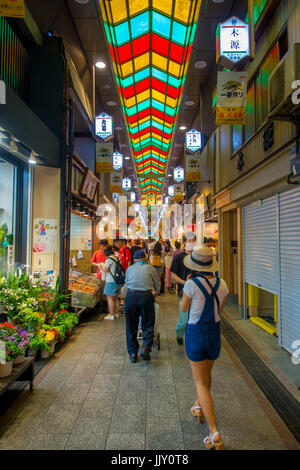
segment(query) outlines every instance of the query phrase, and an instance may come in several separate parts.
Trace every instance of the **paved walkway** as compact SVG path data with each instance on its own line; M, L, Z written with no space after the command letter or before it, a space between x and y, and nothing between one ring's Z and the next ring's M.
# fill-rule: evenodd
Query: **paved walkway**
M128 450L133 449L198 450L204 448L202 441L207 434L206 424L199 425L190 414L195 395L190 368L183 349L177 345L174 330L177 317L177 300L175 295L166 294L160 298L160 315L161 351L154 350L151 363L130 364L127 358L125 342L125 317L112 322L102 320L103 316L95 316L87 323L81 325L69 341L38 376L36 388L32 395L27 391L8 411L10 420L0 436L0 449L109 449ZM253 383L225 341L221 356L215 367L213 378L213 393L220 430L227 449L288 449L294 445L289 433Z

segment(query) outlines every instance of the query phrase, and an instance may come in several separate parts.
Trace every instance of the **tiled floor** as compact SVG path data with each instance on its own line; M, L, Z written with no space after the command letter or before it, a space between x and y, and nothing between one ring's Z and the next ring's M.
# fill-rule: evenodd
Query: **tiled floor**
M95 316L90 322L83 324L51 363L49 369L34 391L16 412L0 437L0 449L99 449L138 450L147 449L160 450L203 449L202 439L207 435L207 425L198 425L189 413L195 397L193 381L184 349L176 344L174 329L177 317L177 303L175 295L166 294L160 298L160 317L161 351L154 350L151 363L130 364L127 358L125 339L125 321L123 317L113 322L103 320L103 316ZM213 394L220 429L227 449L285 449L290 436L285 427L281 425L275 412L269 409L253 384L249 384L249 379L225 344L213 373Z

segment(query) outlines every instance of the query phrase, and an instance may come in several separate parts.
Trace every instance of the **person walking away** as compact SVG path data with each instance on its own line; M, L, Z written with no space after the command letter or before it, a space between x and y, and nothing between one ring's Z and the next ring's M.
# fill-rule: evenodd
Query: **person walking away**
M150 262L151 264L155 269L158 275L160 282L161 282L162 271L163 267L163 261L162 248L160 242L156 242L155 246L154 247L152 255L150 259Z
M212 370L215 360L219 357L221 348L220 315L224 308L229 290L224 280L214 276L219 269L218 263L214 259L212 250L204 246L184 258L184 263L186 267L194 272L192 276L185 284L181 304L182 311L190 313L186 329L185 342L186 353L189 359L197 393L197 399L191 410L192 415L197 417L200 423L205 416L211 434L204 439L205 446L209 449L214 448L220 451L224 446L216 422L212 397L210 392L212 381Z
M141 240L137 239L132 241L134 242L133 243L131 247L131 251L132 261L134 258L134 253L139 250L141 250Z
M119 296L122 286L124 282L124 278L125 274L118 257L114 254L114 250L112 246L108 246L105 250L104 253L106 257L106 260L102 268L106 274L106 280L104 289L104 293L107 297L109 311L108 315L103 318L106 320L113 320L119 316L118 312L119 310Z
M174 257L171 268L172 277L175 282L177 282L177 287L179 310L179 317L176 326L176 334L177 344L181 346L183 345L183 339L188 318L188 314L182 311L180 305L183 293L183 288L188 276L192 272L185 266L184 261L185 257L192 252L193 249L196 242L196 235L192 232L188 233L183 238L184 250L183 252Z
M170 243L168 239L165 242L165 254L164 258L165 272L165 285L168 290L172 290L173 288L171 269L173 259L172 254L172 248Z
M139 345L137 338L139 319L141 315L141 326L143 334L143 339L142 348L140 354L143 360L150 361L151 359L150 353L152 348L154 337L155 315L155 297L159 291L160 287L159 279L156 270L146 262L146 255L143 250L135 251L134 258L134 264L127 269L125 276L125 283L127 291L125 299L126 333L126 339L129 358L131 363L136 363L138 355Z
M172 259L173 261L174 257L180 254L184 251L181 247L181 243L179 241L175 241L175 249L173 251L172 255Z

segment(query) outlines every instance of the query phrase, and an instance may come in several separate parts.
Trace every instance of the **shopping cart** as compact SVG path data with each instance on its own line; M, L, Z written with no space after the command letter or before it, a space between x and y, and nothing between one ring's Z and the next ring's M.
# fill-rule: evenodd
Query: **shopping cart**
M158 349L156 350L160 351L160 334L158 330L159 312L159 304L155 303L155 319L154 334L154 338L153 345ZM141 327L141 316L139 320L138 339L141 340L143 339L143 335Z

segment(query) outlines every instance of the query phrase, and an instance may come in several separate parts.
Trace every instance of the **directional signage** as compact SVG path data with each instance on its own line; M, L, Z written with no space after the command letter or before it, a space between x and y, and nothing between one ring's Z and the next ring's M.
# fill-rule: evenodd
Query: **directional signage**
M102 113L95 118L95 135L104 140L106 140L110 139L113 135L113 118L105 113Z

